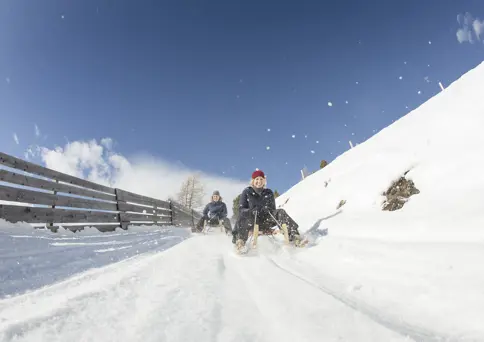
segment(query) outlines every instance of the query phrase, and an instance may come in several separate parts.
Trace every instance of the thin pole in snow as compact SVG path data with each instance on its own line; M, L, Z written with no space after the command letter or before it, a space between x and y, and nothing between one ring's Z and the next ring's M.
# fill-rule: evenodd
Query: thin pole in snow
M445 89L441 82L439 82L439 85L442 91Z
M352 149L354 147L350 139L349 144Z

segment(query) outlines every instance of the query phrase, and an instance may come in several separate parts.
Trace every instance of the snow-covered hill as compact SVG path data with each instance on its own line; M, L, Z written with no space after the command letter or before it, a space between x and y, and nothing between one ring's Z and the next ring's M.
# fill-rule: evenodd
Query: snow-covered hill
M481 263L484 258L484 136L484 62L424 104L365 142L348 151L323 169L316 172L279 197L278 201L301 225L301 230L305 231L315 226L328 228L328 236L317 248L298 256L298 260L312 266L308 272L335 279L335 288L349 288L352 296L381 309L383 313L448 334L474 334L484 341L484 268ZM413 181L419 193L410 197L402 209L395 211L382 211L382 204L386 198L382 194L406 172L405 178ZM341 200L347 201L340 209L336 209Z
M162 252L154 248L135 257L84 272L52 285L22 295L0 300L0 341L279 341L484 341L484 210L484 175L482 171L484 156L480 151L484 138L480 131L484 126L484 62L416 110L307 178L279 197L278 202L301 224L301 231L310 233L315 243L310 249L289 250L272 243L270 238L261 238L259 254L243 257L233 255L230 238L220 233L192 237ZM382 211L383 194L395 179L404 176L413 181L419 193L410 197L401 210ZM156 235L139 237L147 246L166 237ZM99 254L99 248L108 253L107 247L77 246ZM110 241L124 241L120 233L111 235ZM32 266L27 252L16 250ZM40 263L47 278L50 274L46 263ZM67 262L73 262L72 253L65 249ZM8 243L18 240L10 230ZM328 229L328 235L317 237L321 229ZM44 258L40 248L35 260ZM1 280L6 279L2 268ZM337 209L342 200L346 204Z
M377 226L385 225L386 229L374 231L374 238L395 238L409 240L454 240L476 241L476 237L484 238L484 154L482 150L484 143L484 100L483 96L484 82L484 62L421 106L371 138L340 156L325 168L313 174L278 198L278 203L282 204L289 198L284 208L294 214L305 229L319 219L337 212L336 208L340 200L346 200L342 213L331 220L332 234L353 236L357 233L369 237ZM413 180L420 194L413 196L402 210L394 212L381 212L382 192L407 171L406 178Z

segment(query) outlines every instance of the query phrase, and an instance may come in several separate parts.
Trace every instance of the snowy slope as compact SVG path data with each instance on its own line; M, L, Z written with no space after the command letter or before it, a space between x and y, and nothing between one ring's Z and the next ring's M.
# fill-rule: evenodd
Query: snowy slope
M481 149L484 144L484 100L483 96L484 80L484 63L463 76L445 90L376 135L340 156L325 168L308 177L278 198L278 203L282 204L289 198L284 207L295 215L304 230L320 219L337 213L336 207L340 200L347 200L346 205L342 208L345 213L334 218L331 222L347 222L331 229L333 234L347 234L351 236L359 232L367 238L375 227L374 237L395 238L409 240L431 239L472 241L484 238L483 221L482 206L484 202L484 154ZM383 199L382 193L408 169L407 178L412 179L421 193L413 197L400 212L387 213L379 210ZM374 225L388 225L383 232ZM329 181L328 186L324 186L325 181Z
M301 230L305 231L312 227L328 228L328 235L318 247L297 258L312 276L330 277L335 281L334 288L347 288L353 299L377 308L382 314L395 315L406 322L432 328L447 336L474 337L478 340L484 341L484 268L482 264L484 257L484 138L482 131L484 127L484 62L423 105L367 141L346 152L325 168L313 174L278 198L279 205L288 202L283 206L301 225ZM411 197L401 210L392 212L381 211L383 192L409 169L406 178L413 180L420 193ZM335 210L341 199L347 203L339 210Z
M79 273L49 286L20 295L0 300L0 341L265 341L385 341L484 341L484 211L480 210L484 202L483 154L479 151L484 139L480 131L484 124L484 63L422 106L364 143L349 151L278 198L278 202L301 224L301 231L310 231L314 238L318 228L328 228L328 235L315 239L313 247L302 250L289 250L271 242L270 238L261 238L259 254L242 257L233 254L230 238L220 233L192 237L163 251L142 249L137 256ZM382 192L407 170L419 191L400 211L381 212ZM117 235L110 238L111 247L122 245L123 237ZM38 268L39 274L50 275L57 266ZM26 248L19 246L15 252L29 261ZM49 259L40 246L34 260ZM60 257L73 260L72 248ZM16 266L11 263L1 274L14 270ZM347 201L340 211L335 208L341 200ZM98 254L91 254L93 266L99 259ZM23 285L17 276L15 286Z

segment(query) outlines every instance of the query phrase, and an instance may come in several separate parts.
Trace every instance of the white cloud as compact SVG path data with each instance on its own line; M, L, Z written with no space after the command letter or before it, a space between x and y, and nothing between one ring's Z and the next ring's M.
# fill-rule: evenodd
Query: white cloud
M25 152L24 151L24 156L26 160L30 160L31 157L35 157L36 155L40 155L40 152L41 150L39 146L29 146Z
M102 140L101 138L101 143L106 149L111 150L113 146L113 140L110 138L103 138Z
M459 42L459 43L468 42L473 43L471 31L467 28L460 28L459 30L458 28L456 35Z
M480 39L482 34L484 34L484 20L482 21L480 21L476 19L475 21L474 19L473 26L474 32L478 39Z
M154 198L165 200L169 197L175 197L181 184L190 175L198 173L205 188L205 195L204 204L209 202L213 190L220 190L231 216L232 212L232 201L249 183L250 174L246 182L216 175L207 174L196 170L191 170L181 165L177 165L151 156L141 155L129 159L111 150L113 141L109 138L104 138L99 144L96 140L68 142L64 147L58 147L51 149L40 147L36 150L46 167L108 186L115 187ZM33 154L34 150L29 148L28 154Z
M36 123L35 125L34 123L35 133L36 137L39 137L41 133L39 128Z
M16 144L18 145L19 143L19 139L16 133L13 133L13 138Z
M476 38L479 41L484 33L484 20L480 21L477 17L475 20L470 12L465 14L459 14L457 17L457 21L461 26L456 33L457 40L461 43L468 42L472 44L474 43Z

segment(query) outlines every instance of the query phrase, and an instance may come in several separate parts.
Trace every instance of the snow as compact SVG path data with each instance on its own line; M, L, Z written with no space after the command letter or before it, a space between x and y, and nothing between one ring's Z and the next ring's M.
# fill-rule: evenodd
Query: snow
M91 270L54 285L23 295L6 299L1 302L0 340L5 341L30 341L64 341L68 340L97 341L309 341L334 340L335 336L342 340L355 340L364 335L366 340L405 341L399 334L384 326L374 322L364 314L353 309L319 289L291 274L281 261L275 261L277 253L245 258L234 255L230 249L227 236L214 234L190 239L161 253L149 253L97 269Z
M0 298L19 294L65 279L77 273L96 267L100 267L150 251L161 251L183 241L189 234L185 229L153 228L148 226L132 227L127 231L118 229L114 232L102 233L95 228L86 228L79 232L74 233L70 230L60 229L58 233L54 233L46 229L34 229L26 223L11 224L0 218L0 257L2 261L0 265Z
M481 207L484 202L484 157L481 150L484 143L484 137L481 131L484 126L484 103L481 90L484 85L484 62L435 97L368 140L343 154L323 169L309 176L278 198L278 203L288 202L283 206L301 226L303 231L315 225L328 228L328 235L318 247L298 256L297 260L313 276L329 277L335 280L335 288L359 289L348 293L361 304L371 305L384 317L395 317L409 325L424 327L439 336L462 341L484 340L484 290L484 269L478 260L484 259L484 214ZM411 197L402 210L386 213L380 209L384 198L381 194L397 179L409 170L407 178L413 180L420 193ZM341 199L347 203L339 210L335 209Z
M4 298L0 300L0 341L9 341L310 341L484 341L484 266L484 214L481 207L484 202L484 156L480 150L484 143L484 101L481 94L484 86L484 62L415 110L338 157L324 168L312 174L278 197L277 203L293 217L311 240L310 248L298 250L285 247L267 237L260 238L259 249L246 256L235 256L229 237L217 231L204 235L188 235L186 229L156 227L101 234L91 229L80 234L33 231L26 225L0 224L1 288ZM411 197L401 210L390 212L382 211L383 191L407 171L406 178L413 180L420 193Z

